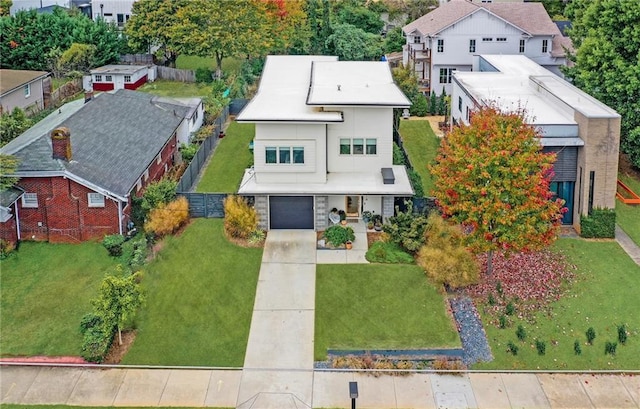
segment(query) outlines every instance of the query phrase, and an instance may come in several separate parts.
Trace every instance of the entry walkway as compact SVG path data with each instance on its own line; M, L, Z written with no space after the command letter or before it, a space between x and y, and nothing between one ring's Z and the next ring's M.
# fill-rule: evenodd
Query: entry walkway
M636 245L634 241L616 224L615 231L615 239L623 249L636 263L636 264L640 265L640 246Z

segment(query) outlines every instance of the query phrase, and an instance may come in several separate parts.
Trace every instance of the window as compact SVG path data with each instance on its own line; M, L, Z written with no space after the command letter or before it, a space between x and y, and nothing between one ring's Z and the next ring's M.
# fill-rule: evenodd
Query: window
M124 14L118 13L117 16L117 24L120 28L121 27L124 25Z
M304 164L304 148L302 147L294 147L292 148L293 154L293 163L296 164Z
M265 162L268 164L273 164L277 163L277 157L276 148L274 147L266 147L265 150Z
M24 87L24 92L25 98L26 98L30 97L30 84L26 84Z
M507 39L503 37L500 37L496 38L496 41L499 42L506 42L507 40Z
M124 75L124 80L126 83L130 83L131 81L131 76L129 75Z
M375 139L366 139L366 154L369 155L375 155L377 152L377 140Z
M476 40L474 39L470 39L469 42L469 52L473 53L476 52Z
M291 163L291 151L289 147L279 147L278 152L279 150L279 163L282 164L287 164Z
M88 193L88 207L105 207L105 202L104 195L97 193Z
M542 43L542 51L543 53L547 53L548 51L548 40L543 40Z
M95 82L102 82L102 75L95 75Z
M345 139L341 138L340 141L340 154L351 154L351 140L349 139Z
M353 139L353 154L364 154L364 140L361 138L355 138L357 139Z
M22 197L22 207L25 208L37 208L38 206L38 200L37 193L25 193Z
M462 111L462 99L459 95L458 100L458 109L461 113Z
M438 39L437 42L437 52L439 52L440 53L444 51L444 39Z
M451 76L452 74L455 70L455 68L440 68L439 82L442 84L449 83L451 83Z
M485 42L492 42L493 40L493 38L491 37L486 37L482 38L482 41Z
M105 81L108 82L112 82L112 76L110 75L106 75L105 77Z
M524 39L520 39L519 44L519 53L524 53L525 51L525 41Z
M418 44L421 43L421 37L419 36L414 36L414 43Z
M588 214L591 214L593 207L594 196L595 176L595 171L590 171L589 176L589 180L588 201Z

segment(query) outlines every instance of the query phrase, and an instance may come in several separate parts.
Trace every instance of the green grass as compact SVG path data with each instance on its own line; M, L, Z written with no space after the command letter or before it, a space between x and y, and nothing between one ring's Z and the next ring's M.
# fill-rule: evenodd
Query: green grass
M146 83L137 90L160 96L177 98L200 97L206 96L210 91L210 86L206 84L194 83L188 83L159 79L151 83Z
M570 261L578 266L577 277L568 294L553 304L553 312L551 316L539 314L535 325L516 320L509 328L500 329L488 321L487 316L483 314L483 320L495 360L490 363L477 364L473 369L564 369L587 370L640 369L640 315L638 311L638 289L640 285L640 269L614 241L588 241L577 239L560 239L554 247L566 253ZM616 356L604 355L605 341L617 342L617 325L625 323L630 333L626 345L618 345ZM597 333L593 346L586 345L585 331L592 326ZM522 324L528 334L525 342L518 341L515 332L518 324ZM547 343L546 355L539 356L535 348L536 338ZM519 354L514 357L506 352L506 345L510 340L519 346ZM573 353L574 340L579 340L583 353L578 356ZM552 345L552 340L557 341L557 345Z
M415 121L401 121L400 126L400 132L404 147L415 170L421 177L425 195L432 196L431 192L434 186L432 176L426 167L435 159L440 142L438 137L433 132L428 121L417 120Z
M225 138L221 139L196 189L196 192L236 193L238 189L246 168L252 163L253 156L248 147L255 134L255 124L243 124L232 122L227 129Z
M315 348L314 354L315 360L325 360L327 349L380 349L454 347L460 347L460 341L451 319L445 312L445 303L442 295L432 286L428 282L422 270L418 266L369 264L368 265L351 265L318 265L316 271Z
M616 199L616 219L617 223L631 238L636 244L640 246L640 205L628 205L623 203ZM640 180L635 179L630 176L624 175L620 175L619 177L621 181L637 194L640 195Z
M195 70L199 68L205 68L215 70L216 62L214 58L201 57L197 56L180 55L176 62L176 67L179 69L186 69ZM242 59L234 58L223 58L222 65L223 72L227 74L240 72L240 68L242 63Z
M195 219L179 237L168 237L164 247L158 254L156 259L146 267L142 283L147 295L147 301L138 318L138 334L133 346L123 360L123 364L178 365L239 367L243 365L253 307L258 275L263 249L239 247L227 241L223 234L223 219Z
M406 252L397 244L392 242L376 241L370 247L365 256L368 261L372 263L403 264L415 264L415 261L412 255Z
M23 242L17 251L1 262L1 298L0 343L2 356L27 356L38 355L61 356L79 356L82 338L78 328L82 316L91 311L90 300L96 297L99 284L106 273L114 270L117 260L110 258L105 248L100 243L88 242L80 244L58 244Z

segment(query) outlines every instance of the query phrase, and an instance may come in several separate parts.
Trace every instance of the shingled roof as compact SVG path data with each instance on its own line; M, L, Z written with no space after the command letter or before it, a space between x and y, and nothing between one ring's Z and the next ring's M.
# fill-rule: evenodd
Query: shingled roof
M180 104L173 104L150 94L127 90L119 90L115 93L102 93L83 106L81 101L76 101L55 112L38 124L2 148L0 152L16 156L20 161L16 174L22 176L67 175L97 187L107 193L124 199L176 130L190 108ZM72 157L71 161L53 159L50 132L61 125L70 129Z

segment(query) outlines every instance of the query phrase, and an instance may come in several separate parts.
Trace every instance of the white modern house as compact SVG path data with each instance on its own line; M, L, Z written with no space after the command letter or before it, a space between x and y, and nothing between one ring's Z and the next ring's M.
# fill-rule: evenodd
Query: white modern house
M452 100L451 115L454 123L468 124L475 110L484 106L496 106L505 111L511 112L522 109L526 111L526 121L537 128L541 134L540 142L545 152L553 152L557 154L551 188L558 197L565 200L565 205L569 211L564 215L563 222L579 229L581 215L587 215L593 207L614 208L617 182L618 156L621 117L617 112L577 88L525 56L511 55L481 55L474 58L473 72L456 71L452 77Z
M571 40L562 36L558 27L554 24L541 3L505 2L488 3L464 0L451 0L402 28L407 40L403 53L403 64L411 66L416 71L422 92L427 94L434 90L439 95L444 89L449 96L451 92L452 71L471 71L473 56L480 54L508 54L523 55L556 74L561 76L560 67L566 64L565 48L571 48Z
M329 223L328 215L332 208L344 210L349 218L358 218L367 210L388 217L393 215L395 198L413 195L406 168L392 164L393 140L393 108L409 107L411 103L394 83L388 62L343 62L332 56L268 56L257 94L237 117L237 122L255 123L254 166L246 170L238 193L255 197L255 205L260 217L261 229L324 229Z
M108 22L114 22L119 28L123 28L125 24L129 19L132 13L132 7L135 0L91 0L91 9L94 21L101 18Z

